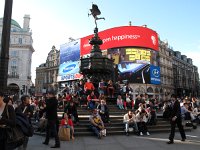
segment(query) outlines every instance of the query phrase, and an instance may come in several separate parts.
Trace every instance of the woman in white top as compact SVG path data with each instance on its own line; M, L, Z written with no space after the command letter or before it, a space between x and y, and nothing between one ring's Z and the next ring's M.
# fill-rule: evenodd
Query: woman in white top
M138 129L140 133L140 135L143 135L143 133L147 133L145 134L150 135L148 131L147 124L146 125L147 121L147 114L145 110L143 108L140 112L139 110L138 113L136 115L136 120L138 127Z

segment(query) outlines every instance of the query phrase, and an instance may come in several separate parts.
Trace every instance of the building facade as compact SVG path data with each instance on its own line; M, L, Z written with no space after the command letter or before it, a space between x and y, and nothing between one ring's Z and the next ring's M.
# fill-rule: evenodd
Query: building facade
M150 97L154 97L159 99L161 101L166 100L170 98L170 95L174 93L174 86L172 65L172 61L171 50L168 45L168 43L163 41L159 40L159 49L158 53L156 57L157 57L152 64L153 64L160 67L160 76L161 84L157 85L151 84L131 84L131 88L132 87L134 91L133 96L136 97L136 95L141 94L147 93Z
M168 42L165 42L160 40L159 43L159 60L158 64L160 67L161 74L161 78L160 93L160 98L164 100L169 99L172 93L173 94L174 92L174 87L173 82L174 84L173 78L174 80L173 76L172 63L171 51L168 45Z
M36 96L41 96L48 91L51 90L57 91L58 90L58 86L57 79L58 74L59 60L60 54L59 49L58 51L54 45L51 50L48 54L46 61L46 63L42 64L38 67L36 69L36 73L35 88L35 92Z
M177 96L181 97L190 96L190 97L193 96L198 97L199 95L199 77L198 68L195 66L194 66L191 58L187 58L187 56L183 55L181 55L181 52L177 51L171 51L173 60L173 67L174 85L174 91Z
M16 21L12 19L11 22L10 46L9 51L9 56L8 77L8 87L11 93L20 95L21 94L28 94L32 85L31 77L31 73L32 55L34 51L33 45L32 32L29 27L30 23L30 16L25 14L22 28ZM1 40L2 31L3 25L3 18L0 18L0 42Z
M146 37L149 39L149 43L144 43L147 41L139 38L145 36L148 31L150 35L156 33L145 27L129 27L118 27L99 32L99 35L104 42L102 49L103 56L114 59L114 64L118 66L117 80L121 82L121 84L128 82L133 90L133 98L136 98L137 95L147 93L151 97L157 98L161 101L168 100L173 93L179 96L199 96L199 76L197 67L192 64L192 59L184 55L177 51L175 51L169 46L167 42L162 41L154 36ZM62 45L60 51L57 51L54 46L48 55L46 63L39 66L36 70L36 93L46 93L47 90L53 89L57 91L59 90L59 86L78 79L78 73L80 73L79 68L79 57L87 57L91 49L90 45L88 43L88 38L89 40L91 35L73 42ZM151 72L152 74L151 68L154 68L157 67L159 71L159 82L156 83L152 81ZM122 33L117 33L119 28L124 30L123 34L127 33L131 34L129 30L137 28L138 29L132 31L134 36L126 35L121 36ZM124 38L119 42L115 42L117 38ZM139 30L143 31L142 34L146 34L140 36ZM133 42L127 41L131 39L135 41ZM116 35L112 36L114 32ZM57 75L59 78L55 79ZM78 57L78 60L74 59ZM127 42L122 43L123 41Z

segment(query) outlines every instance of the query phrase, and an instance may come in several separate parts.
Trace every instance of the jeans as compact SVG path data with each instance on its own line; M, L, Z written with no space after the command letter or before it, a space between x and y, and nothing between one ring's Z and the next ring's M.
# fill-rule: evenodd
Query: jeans
M139 132L143 132L144 133L148 132L148 128L147 127L146 122L139 122L137 123L138 125Z
M133 131L138 132L138 127L136 122L127 122L123 123L125 124L125 132L129 132L129 127L135 128L133 129L135 130Z
M118 104L119 109L124 109L123 105L122 104Z
M95 135L99 136L100 130L99 128L93 125L91 125L91 128Z

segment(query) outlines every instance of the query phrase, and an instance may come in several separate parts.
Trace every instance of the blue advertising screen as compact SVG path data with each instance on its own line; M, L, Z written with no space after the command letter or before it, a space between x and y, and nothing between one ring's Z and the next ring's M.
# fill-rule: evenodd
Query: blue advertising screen
M80 68L79 70L80 51L80 40L77 40L66 44L64 44L60 46L60 63L58 77L58 81L66 81L70 80L79 79L81 75L79 73Z
M160 67L151 65L150 68L150 76L151 84L160 84L161 83L160 76Z

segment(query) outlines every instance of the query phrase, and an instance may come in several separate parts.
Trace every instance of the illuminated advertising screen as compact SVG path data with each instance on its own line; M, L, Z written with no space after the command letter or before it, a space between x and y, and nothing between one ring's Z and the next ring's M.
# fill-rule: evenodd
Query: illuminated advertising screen
M110 49L110 48L125 47L142 47L152 49L156 51L158 51L159 50L158 45L158 36L156 32L150 29L145 27L135 26L120 26L122 27L117 27L105 30L98 33L99 37L102 39L103 43L100 47L102 51L103 50ZM88 54L89 54L92 47L91 46L89 43L89 39L90 39L94 36L92 35L80 39L82 40L81 41L81 56Z
M118 48L108 49L106 53L103 54L108 56L108 57L113 59L118 68L118 80L121 81L126 80L130 83L134 83L151 84L158 84L160 83L156 83L151 80L150 75L150 69L153 63L153 62L157 61L157 52L153 51L149 49L133 47L127 47L123 48Z
M150 69L150 64L141 64L130 62L125 62L118 64L119 75L118 78L119 81L127 80L130 83L141 83L146 84L150 83L150 72L149 67Z
M158 46L158 36L156 32L148 28L140 26L120 26L122 27L117 27L98 32L99 37L102 39L103 43L100 47L102 51L102 54L109 58L113 58L114 62L118 67L119 73L118 80L126 80L128 79L130 83L151 83L150 74L150 65L156 60L156 56L159 49ZM90 54L92 47L89 43L89 40L92 39L93 35L89 35L73 42L61 45L60 50L60 63L58 81L66 81L71 80L78 79L82 77L79 73L80 56L84 58L85 57Z
M161 84L160 75L160 67L151 65L149 64L141 64L128 62L124 62L120 64L118 64L119 75L118 78L119 81L127 80L130 83L134 83L151 84Z
M151 84L161 84L160 75L160 67L151 65L150 68L150 76Z
M79 79L83 76L79 73L80 67L79 69L80 51L80 40L78 40L65 44L61 45L60 48L60 60L59 71L57 80L60 81L65 81Z

